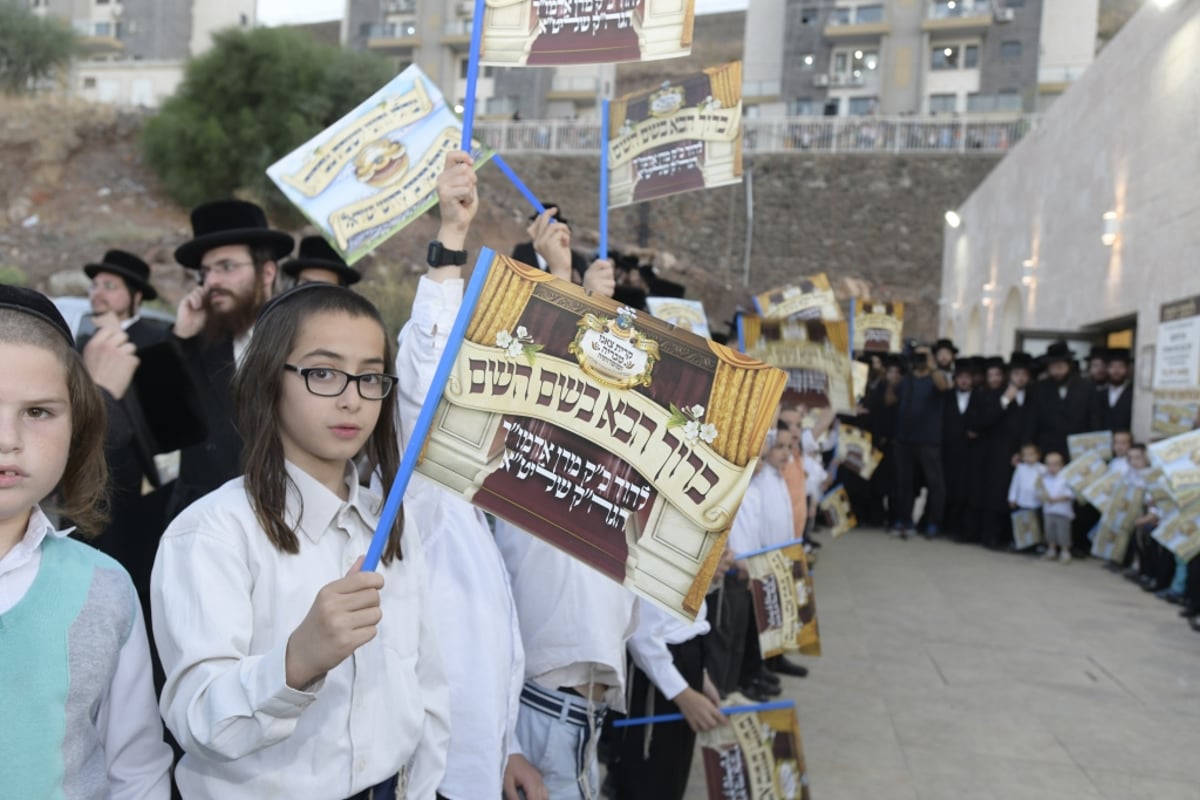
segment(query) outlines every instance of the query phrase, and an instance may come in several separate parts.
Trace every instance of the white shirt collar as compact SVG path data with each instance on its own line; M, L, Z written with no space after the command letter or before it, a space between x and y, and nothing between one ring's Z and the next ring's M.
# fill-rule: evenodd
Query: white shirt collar
M353 462L347 462L345 473L345 482L348 488L348 498L344 501L316 479L290 461L285 461L285 467L293 485L289 487L286 504L286 519L312 542L318 542L339 515L348 509L353 509L368 528L374 528L381 506L380 497L371 491L359 486L358 474Z
M545 272L549 272L549 265L547 260L539 253L535 251L536 258L539 269Z
M130 327L140 320L140 314L134 314L129 318L121 322L121 326L120 326L123 331L127 331Z
M0 576L14 571L28 563L39 550L46 537L64 538L74 531L75 527L57 530L39 506L34 506L23 537L11 550L0 559Z

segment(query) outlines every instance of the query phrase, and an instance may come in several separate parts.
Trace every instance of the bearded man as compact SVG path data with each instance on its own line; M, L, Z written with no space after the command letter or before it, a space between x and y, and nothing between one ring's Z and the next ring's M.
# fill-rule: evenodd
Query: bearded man
M172 332L181 345L204 407L207 432L204 442L182 449L179 475L168 509L168 521L198 498L240 474L241 438L233 426L231 385L236 367L250 340L252 329L260 309L271 296L280 261L291 252L295 241L289 234L269 228L263 209L246 201L229 200L206 203L191 211L194 238L175 250L175 259L194 274L198 285L181 300Z

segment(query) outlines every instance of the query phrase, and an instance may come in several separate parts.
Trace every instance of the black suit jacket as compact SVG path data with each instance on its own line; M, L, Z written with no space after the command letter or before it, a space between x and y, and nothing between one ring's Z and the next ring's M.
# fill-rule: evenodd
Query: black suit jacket
M515 246L511 258L533 267L538 268L537 255L532 242L524 242ZM572 259L572 270L574 274L573 280L578 283L582 281L582 277L589 267L589 262L582 254L572 249L571 253Z
M232 386L235 369L233 342L227 339L212 343L204 343L202 334L190 339L177 339L183 351L189 373L202 406L206 436L202 442L182 448L179 473L167 511L167 523L189 504L241 474L241 457L243 442L234 425Z
M1059 395L1060 386L1052 380L1039 381L1033 387L1033 418L1034 424L1033 441L1043 453L1057 452L1069 459L1067 436L1093 430L1094 393L1082 379L1074 377L1067 380L1065 397Z
M1115 404L1109 405L1109 387L1105 386L1097 388L1098 398L1099 418L1096 426L1097 430L1122 431L1131 431L1132 419L1132 400L1133 390L1132 383L1126 383Z

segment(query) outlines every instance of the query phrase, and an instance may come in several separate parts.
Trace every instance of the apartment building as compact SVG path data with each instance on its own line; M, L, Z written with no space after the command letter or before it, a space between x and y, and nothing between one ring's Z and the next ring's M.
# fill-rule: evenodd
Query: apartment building
M756 0L748 5L746 29L745 97L751 113L766 116L797 115L851 116L862 115L925 115L1041 111L1091 64L1095 50L1099 0L836 0L832 3L809 0Z
M256 0L28 0L35 14L57 17L66 21L80 34L84 54L73 66L68 91L89 100L120 105L155 107L172 94L182 79L185 59L201 54L211 46L213 32L230 27L252 28L256 20Z
M472 0L347 0L343 16L342 41L346 47L377 53L393 60L398 71L415 62L439 86L449 103L462 104L466 95L467 69L474 5ZM522 119L591 118L597 116L597 97L611 95L616 70L611 65L558 68L481 68L477 88L478 113L481 118L511 118L518 113Z

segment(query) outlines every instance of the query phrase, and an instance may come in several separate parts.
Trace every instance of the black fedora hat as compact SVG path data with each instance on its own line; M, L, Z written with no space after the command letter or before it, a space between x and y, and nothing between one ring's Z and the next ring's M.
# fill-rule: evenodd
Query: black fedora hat
M0 283L0 309L8 309L29 314L51 325L63 336L71 347L75 347L74 337L62 314L54 303L46 295L34 290Z
M1093 345L1090 350L1086 358L1087 362L1098 359L1107 361L1108 359L1109 352L1108 348L1100 345Z
M1132 361L1131 351L1127 348L1109 348L1106 352L1105 362L1112 362L1119 361L1127 364Z
M1024 369L1032 372L1035 366L1033 357L1029 353L1022 351L1014 351L1011 355L1008 366L1009 369Z
M945 349L950 350L953 354L957 355L959 351L958 349L950 339L946 338L942 338L937 340L932 350L936 354L937 351Z
M1044 355L1045 362L1050 363L1058 361L1072 361L1076 358L1074 353L1065 341L1060 340L1050 344Z
M140 292L147 301L155 299L158 295L156 289L149 283L150 267L146 262L131 253L119 250L111 250L106 252L100 263L88 263L84 268L85 273L90 279L102 272L114 274L124 279L130 290Z
M561 208L557 203L551 202L544 202L542 207L547 209L552 208L556 208L560 213L554 215L554 221L561 223L569 227L570 223L565 217L561 215ZM530 221L536 220L540 213L536 211L529 216Z
M303 238L300 243L297 257L284 262L281 266L284 274L296 279L304 269L319 269L331 271L338 275L341 286L353 285L361 280L362 274L357 270L349 266L330 244L322 236L309 236Z
M999 356L992 356L984 359L984 366L985 370L995 368L1002 369L1002 370L1007 368L1003 357Z
M215 248L228 245L246 245L252 247L265 247L271 251L274 259L278 260L290 254L294 245L293 237L284 232L271 229L261 208L253 203L237 200L223 200L203 204L192 209L191 216L194 238L175 250L175 259L186 268L198 269L205 253Z

